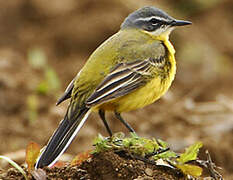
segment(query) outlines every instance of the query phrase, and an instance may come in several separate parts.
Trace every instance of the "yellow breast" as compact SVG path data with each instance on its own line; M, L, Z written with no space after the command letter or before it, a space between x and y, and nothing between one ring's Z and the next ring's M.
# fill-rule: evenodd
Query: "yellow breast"
M125 112L133 110L144 107L145 106L151 104L157 100L163 95L164 95L169 88L171 84L174 79L176 71L176 67L175 56L174 58L175 51L172 45L168 39L168 34L164 34L156 38L164 42L164 43L167 48L168 52L167 61L169 61L171 65L168 75L164 80L160 76L156 76L145 85L142 87L126 95L100 105L94 108L95 110L102 109L109 111Z
M144 107L145 106L151 104L157 100L163 95L164 95L169 88L175 76L176 68L174 56L174 54L170 54L169 57L170 62L173 62L168 77L164 80L163 80L158 76L153 79L144 86L133 92L129 94L98 106L98 110L100 108L105 110L108 111L113 111L115 110L119 112L125 112L133 110Z

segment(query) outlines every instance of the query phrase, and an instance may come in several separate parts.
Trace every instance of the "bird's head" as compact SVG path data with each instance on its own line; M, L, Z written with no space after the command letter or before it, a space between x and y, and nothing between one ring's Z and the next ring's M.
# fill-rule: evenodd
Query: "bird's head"
M165 34L169 35L172 30L177 26L182 26L192 24L189 21L177 20L170 16L168 14L161 10L157 8L153 7L144 7L130 14L129 15L124 21L121 26L121 29L132 28L140 29L146 31L151 34L155 36L159 36L163 34Z

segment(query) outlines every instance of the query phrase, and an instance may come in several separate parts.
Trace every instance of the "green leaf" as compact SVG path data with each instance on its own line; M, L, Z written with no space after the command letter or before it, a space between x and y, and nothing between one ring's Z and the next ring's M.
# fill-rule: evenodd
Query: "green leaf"
M184 164L189 161L196 160L199 150L203 145L201 142L198 142L194 144L187 148L184 153L179 156L181 157L177 159L177 162L180 164Z
M177 157L177 154L175 152L171 151L167 151L162 153L161 153L157 155L153 156L154 160L163 159L168 159Z
M138 155L142 157L146 157L146 155L153 155L150 153L167 149L168 145L167 143L161 140L143 138L131 133L131 137L125 137L123 133L116 133L110 138L106 138L99 134L99 136L95 139L94 146L95 144L95 149L93 153L97 153L102 152L108 150L119 151L123 150L124 151L128 151L133 155ZM198 166L189 164L185 164L185 163L196 159L198 154L199 149L203 146L201 142L198 142L193 145L187 148L183 154L182 154L178 157L177 153L174 152L170 150L163 152L157 154L152 157L155 160L161 159L172 164L174 166L181 170L184 174L189 175L196 177L197 177L201 176L202 172L202 168Z
M134 132L130 132L131 138L139 138L139 136Z
M110 145L109 140L108 138L104 138L100 133L97 138L94 139L94 143L95 149L93 152L94 153L98 153L112 148L111 143Z
M159 139L157 141L162 148L166 149L168 146L168 144L166 142Z
M176 167L180 169L184 174L189 175L196 177L198 177L202 175L202 173L203 169L200 167L195 165L185 164L179 164L181 165L176 165Z

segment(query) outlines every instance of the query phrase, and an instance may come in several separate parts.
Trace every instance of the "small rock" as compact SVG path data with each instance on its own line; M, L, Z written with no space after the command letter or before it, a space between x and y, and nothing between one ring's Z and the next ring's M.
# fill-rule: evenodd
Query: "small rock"
M46 172L42 169L38 169L33 171L31 172L33 173L31 173L33 177L37 180L46 180L47 176L46 178Z
M148 176L153 176L153 170L149 168L147 168L146 167L145 172Z

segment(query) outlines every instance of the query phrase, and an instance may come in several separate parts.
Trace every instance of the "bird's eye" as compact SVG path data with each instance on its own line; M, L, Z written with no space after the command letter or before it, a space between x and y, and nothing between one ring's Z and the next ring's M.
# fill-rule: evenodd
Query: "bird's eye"
M151 24L156 24L161 23L161 21L155 18L152 18L149 22L153 23Z

